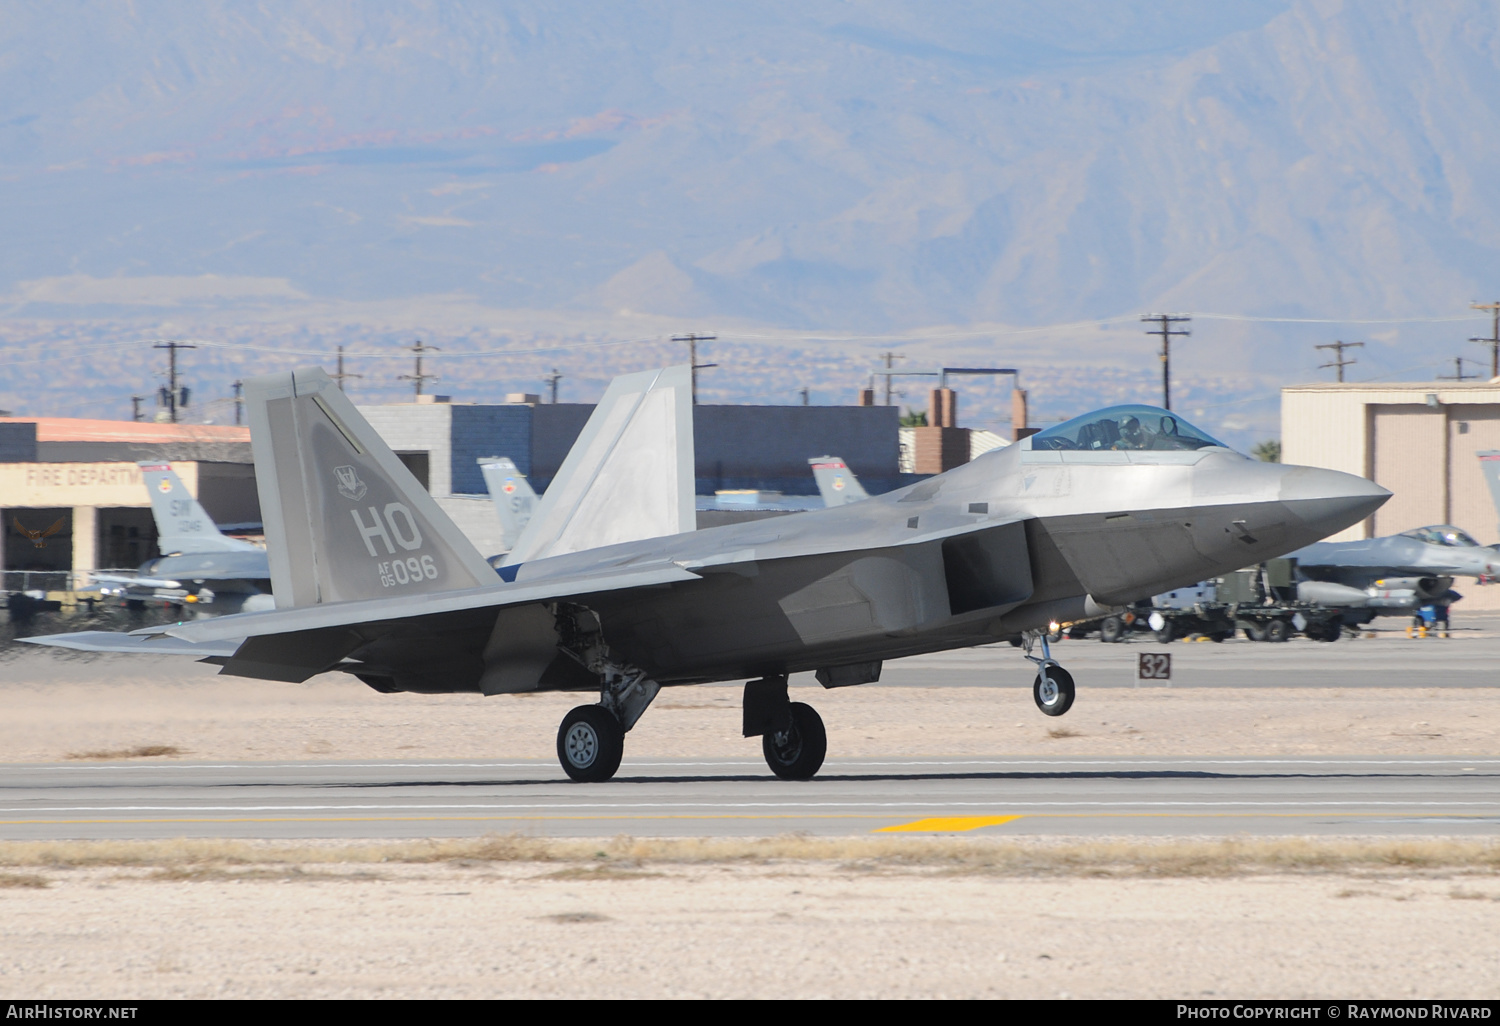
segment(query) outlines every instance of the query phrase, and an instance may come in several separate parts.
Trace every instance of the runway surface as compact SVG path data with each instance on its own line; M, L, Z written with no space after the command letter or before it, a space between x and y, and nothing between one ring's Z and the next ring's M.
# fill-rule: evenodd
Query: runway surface
M539 836L766 836L797 832L842 835L888 832L990 835L1271 835L1302 834L1493 835L1500 824L1500 758L1117 759L1091 758L830 760L815 781L792 783L775 780L759 760L626 760L615 781L594 785L570 784L551 761L330 762L115 765L43 764L0 767L0 839L224 837L251 838L393 838L522 833Z

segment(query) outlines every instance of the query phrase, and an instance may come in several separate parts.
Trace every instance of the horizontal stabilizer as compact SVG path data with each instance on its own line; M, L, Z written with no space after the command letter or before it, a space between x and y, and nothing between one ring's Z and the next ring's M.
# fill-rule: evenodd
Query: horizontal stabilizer
M165 634L191 642L249 638L336 627L369 625L471 609L508 607L523 604L581 597L626 589L700 580L702 575L669 562L618 569L612 572L593 572L468 590L423 597L418 603L396 596L290 610L286 609L215 617L141 629L131 636L141 637Z
M391 597L412 598L502 584L496 574L324 371L311 368L249 380L244 387L274 595L278 609Z
M610 545L692 531L697 526L694 505L694 457L690 367L680 366L618 377L612 382L542 498L534 515L504 563L508 565Z
M84 631L80 632L16 639L31 644L90 652L126 652L138 654L187 655L199 658L232 656L240 644L240 639L234 638L197 642L188 641L168 636L129 634L104 631Z

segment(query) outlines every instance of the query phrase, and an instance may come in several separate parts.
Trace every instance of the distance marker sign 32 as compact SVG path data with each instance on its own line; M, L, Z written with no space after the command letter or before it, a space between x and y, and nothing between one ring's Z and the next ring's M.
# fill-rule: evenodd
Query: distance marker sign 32
M1146 653L1138 653L1137 681L1169 682L1171 678L1171 653Z

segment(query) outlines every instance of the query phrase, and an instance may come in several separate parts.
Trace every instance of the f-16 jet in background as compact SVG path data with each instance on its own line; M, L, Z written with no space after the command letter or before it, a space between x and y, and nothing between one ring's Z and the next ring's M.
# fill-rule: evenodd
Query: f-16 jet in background
M502 554L490 557L490 562L496 566L513 549L523 530L531 520L538 498L524 474L521 474L513 461L503 457L478 458L479 465L502 527Z
M743 735L760 736L766 762L779 777L806 780L818 771L827 749L823 721L809 705L790 701L787 675L810 670L829 689L878 681L884 660L1020 637L1036 669L1032 696L1045 712L1063 713L1074 698L1073 678L1049 656L1047 630L1303 546L1370 515L1390 494L1369 481L1339 472L1251 461L1166 411L1140 406L1112 408L1069 421L910 487L838 508L694 531L690 369L679 367L620 377L611 384L499 574L486 563L321 369L301 370L248 381L245 390L277 609L147 629L119 647L151 651L139 635L166 634L168 651L198 651L233 676L292 681L342 669L382 692L478 692L490 695L547 690L598 691L599 700L568 712L556 734L560 765L576 781L606 781L619 767L625 737L662 687L744 679ZM68 645L66 634L34 641Z
M869 496L842 458L834 456L822 456L808 459L825 506L834 507L864 500Z
M1500 549L1481 545L1464 530L1450 525L1432 525L1390 536L1343 542L1320 542L1288 554L1297 561L1297 597L1301 600L1345 609L1344 622L1365 622L1377 615L1409 615L1424 604L1446 606L1462 597L1450 589L1456 576L1491 579L1500 573Z
M144 563L134 575L100 573L93 575L103 592L131 602L158 600L184 603L224 613L273 609L267 551L252 543L224 535L198 501L194 498L169 464L142 461L140 465L158 534L157 547L163 554Z

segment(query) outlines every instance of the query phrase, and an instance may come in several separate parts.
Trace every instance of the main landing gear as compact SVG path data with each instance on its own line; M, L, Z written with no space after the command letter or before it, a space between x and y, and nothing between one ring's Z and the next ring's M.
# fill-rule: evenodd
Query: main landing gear
M769 768L780 778L790 780L807 780L814 776L823 763L827 748L826 730L819 714L809 704L789 702L786 675L775 675L748 682L745 686L743 708L743 732L746 737L761 735L763 753Z
M1075 697L1075 686L1072 676L1051 658L1047 634L1042 631L1027 631L1022 636L1021 642L1024 647L1024 657L1038 666L1038 672L1033 685L1033 697L1039 709L1045 714L1051 716L1061 716L1071 708ZM1037 657L1031 653L1039 640L1043 654Z
M635 724L661 688L644 670L614 659L604 641L598 615L583 607L560 605L555 611L560 650L600 677L601 693L599 704L578 706L565 715L557 734L556 749L560 765L571 779L581 782L604 782L614 777L622 760L625 735ZM744 737L761 736L763 753L770 769L783 780L808 780L821 768L827 751L827 734L820 716L809 704L789 702L786 674L747 682L744 694Z
M560 764L569 777L578 782L600 782L612 779L623 757L624 735L634 726L661 688L646 676L646 671L614 659L603 639L597 614L580 607L561 606L556 613L561 650L601 678L601 697L598 704L575 707L564 718L558 732L556 747Z

